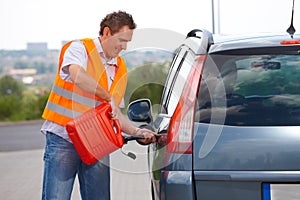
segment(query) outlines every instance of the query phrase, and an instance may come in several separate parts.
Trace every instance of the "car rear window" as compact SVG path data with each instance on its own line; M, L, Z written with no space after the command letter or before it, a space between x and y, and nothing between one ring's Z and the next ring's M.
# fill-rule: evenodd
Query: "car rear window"
M236 126L293 126L300 125L300 54L290 54L286 52L283 54L268 54L250 55L239 53L239 55L212 55L208 57L204 70L198 95L198 104L196 109L195 122L221 124Z

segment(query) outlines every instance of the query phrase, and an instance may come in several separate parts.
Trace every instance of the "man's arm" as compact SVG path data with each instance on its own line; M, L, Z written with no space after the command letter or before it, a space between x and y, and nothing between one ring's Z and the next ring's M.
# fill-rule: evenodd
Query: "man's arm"
M134 126L121 112L114 99L112 95L111 95L92 78L87 74L81 66L72 64L69 67L69 71L70 77L73 82L77 86L81 89L89 93L91 93L107 102L111 105L112 109L111 115L112 119L119 119L120 124L122 131L123 131L128 134L133 135L144 135L145 139L141 140L143 142L147 143L156 141L155 136L156 134L149 130L145 129L140 129Z
M89 76L81 66L75 64L71 64L70 66L69 64L69 71L70 77L72 81L75 85L81 89L98 97L107 102L111 105L112 109L112 114L116 114L118 109L118 108L112 95L111 95L100 85L93 78Z
M147 129L142 129L138 128L132 124L132 122L127 119L120 111L120 113L118 116L118 117L122 131L128 134L133 135L143 135L145 139L139 139L139 141L143 143L148 144L152 142L156 142L156 137L155 137L157 134Z

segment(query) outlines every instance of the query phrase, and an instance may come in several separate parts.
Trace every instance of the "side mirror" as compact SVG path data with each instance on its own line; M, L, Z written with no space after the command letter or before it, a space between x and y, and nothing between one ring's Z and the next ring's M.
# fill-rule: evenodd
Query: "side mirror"
M128 117L131 121L138 122L146 122L148 123L152 122L152 112L151 101L148 99L138 99L138 100L131 102L128 106L127 113Z

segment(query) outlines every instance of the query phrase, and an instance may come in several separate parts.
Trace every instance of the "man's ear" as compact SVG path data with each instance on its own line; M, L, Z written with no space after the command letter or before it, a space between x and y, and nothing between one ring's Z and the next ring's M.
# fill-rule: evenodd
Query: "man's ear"
M103 36L111 36L111 32L109 27L105 27L103 30Z

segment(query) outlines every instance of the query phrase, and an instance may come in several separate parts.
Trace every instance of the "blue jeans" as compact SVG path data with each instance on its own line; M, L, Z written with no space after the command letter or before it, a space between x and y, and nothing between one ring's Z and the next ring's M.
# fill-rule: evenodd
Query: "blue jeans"
M56 135L50 132L47 132L46 137L46 144L44 156L44 172L43 183L42 200L66 200L70 199L76 175L78 175L82 200L110 200L110 180L109 157L106 157L92 165L87 165L82 162L74 147L71 143Z

